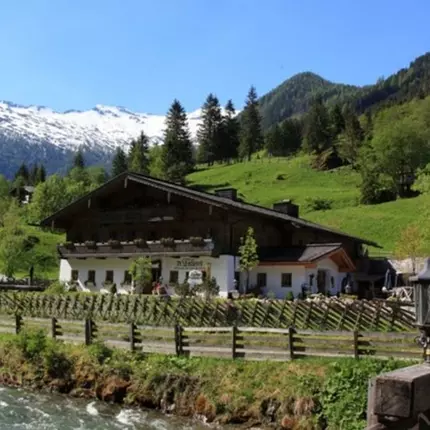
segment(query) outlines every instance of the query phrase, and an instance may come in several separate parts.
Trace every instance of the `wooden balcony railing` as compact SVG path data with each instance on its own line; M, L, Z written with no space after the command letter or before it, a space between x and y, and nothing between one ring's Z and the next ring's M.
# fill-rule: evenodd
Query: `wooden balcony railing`
M215 246L212 239L204 239L200 242L193 240L174 240L173 242L165 240L157 241L148 241L136 240L132 242L121 242L117 241L101 242L96 242L88 241L84 243L65 243L57 246L58 252L62 258L80 258L95 257L99 258L114 257L118 257L127 258L142 255L160 256L167 255L175 256L188 255L209 256L213 255Z

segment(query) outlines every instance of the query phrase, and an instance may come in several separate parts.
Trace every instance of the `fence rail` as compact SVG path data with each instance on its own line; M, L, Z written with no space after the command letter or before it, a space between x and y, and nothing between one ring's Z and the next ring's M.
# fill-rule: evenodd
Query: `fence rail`
M413 333L382 333L359 331L324 331L302 330L292 328L260 328L235 326L227 327L185 327L180 325L170 326L150 326L133 323L117 323L95 322L89 318L81 321L52 318L34 318L17 316L0 316L0 332L17 334L25 329L43 330L49 336L66 342L91 344L95 341L100 341L111 347L121 348L148 353L171 354L187 356L206 356L236 359L282 361L311 356L322 357L359 357L368 356L389 358L421 359L423 352L416 342L417 335Z

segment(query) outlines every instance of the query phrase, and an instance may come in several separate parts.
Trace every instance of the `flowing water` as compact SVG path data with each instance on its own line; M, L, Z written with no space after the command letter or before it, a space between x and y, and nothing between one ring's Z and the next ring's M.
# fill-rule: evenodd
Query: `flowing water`
M152 411L138 410L100 402L69 398L65 396L30 392L23 390L0 387L0 430L27 430L116 430L120 429L129 430L201 430L209 428L201 423L168 416Z

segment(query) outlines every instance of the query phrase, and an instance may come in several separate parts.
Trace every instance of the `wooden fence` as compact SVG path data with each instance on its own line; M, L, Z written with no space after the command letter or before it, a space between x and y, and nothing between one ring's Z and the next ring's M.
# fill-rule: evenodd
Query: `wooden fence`
M221 327L185 327L178 325L171 327L160 327L148 326L132 323L117 323L95 322L89 319L82 321L75 321L52 318L31 318L18 316L0 316L0 333L18 333L25 329L43 330L48 336L68 342L90 344L98 340L109 346L150 353L171 354L190 356L208 356L222 358L241 358L249 360L269 360L282 361L311 356L324 357L352 357L359 358L364 356L420 359L423 354L422 349L416 343L417 333L380 333L352 331L322 331L300 330L291 327L287 328Z
M363 331L415 331L415 317L412 308L403 306L399 303L380 300L352 300L348 301L335 298L324 299L315 301L299 300L293 302L284 300L264 300L249 299L230 301L223 299L205 300L193 297L181 298L174 297L166 298L138 295L88 295L84 294L62 295L52 295L36 293L0 293L0 314L19 314L25 317L51 318L77 320L92 319L96 321L121 322L134 321L139 324L155 326L172 326L179 324L184 327L188 326L209 327L242 326L276 328L286 328L293 326L299 329L346 331L358 330Z

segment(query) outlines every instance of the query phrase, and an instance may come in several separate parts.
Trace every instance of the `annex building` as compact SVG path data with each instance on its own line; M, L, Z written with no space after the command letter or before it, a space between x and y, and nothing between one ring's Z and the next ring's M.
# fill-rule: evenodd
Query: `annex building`
M220 295L227 296L236 288L245 293L245 274L239 272L238 247L249 226L254 228L260 263L250 274L250 285L261 289L262 293L282 298L290 291L296 296L306 287L311 291L335 295L349 282L357 292L385 274L370 274L372 265L367 256L366 246L378 246L374 242L349 235L299 218L299 207L287 200L276 204L271 209L246 203L240 200L235 189L231 188L219 190L212 194L136 173L125 173L120 175L42 221L41 226L65 230L67 238L65 243L57 245L61 260L59 277L61 281L73 281L85 289L85 284L97 291L112 283L125 290L130 287L131 281L128 269L132 261L140 256L149 256L152 260L152 280L161 278L165 284L171 287L187 278L189 271L195 269L201 270L205 276L215 277L220 289Z

